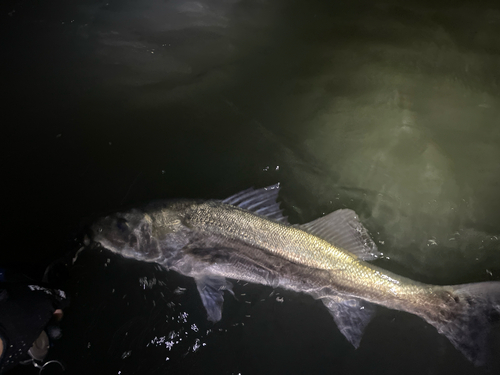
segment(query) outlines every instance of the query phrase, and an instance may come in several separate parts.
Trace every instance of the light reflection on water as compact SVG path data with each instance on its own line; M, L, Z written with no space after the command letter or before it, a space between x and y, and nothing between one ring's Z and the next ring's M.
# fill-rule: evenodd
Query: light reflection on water
M245 188L281 182L283 206L293 222L304 223L339 208L355 209L385 255L378 264L422 281L445 283L499 280L500 222L500 147L499 52L500 12L497 5L471 1L458 5L445 2L299 1L168 1L146 0L99 4L92 1L38 14L8 11L12 32L1 33L8 53L6 90L12 94L4 108L21 121L11 128L7 181L16 181L11 191L21 197L6 203L13 238L23 238L32 253L39 253L41 238L63 237L69 223L98 212L161 198L223 198ZM93 372L104 363L112 368L124 364L121 373L182 372L177 363L196 356L209 363L203 352L230 340L230 350L237 345L236 335L244 331L248 339L235 355L240 361L248 351L254 356L245 367L277 373L287 370L308 373L342 369L349 373L441 373L447 370L475 372L421 322L386 311L371 325L358 352L350 352L327 316L316 312L310 300L292 305L300 317L293 321L293 308L274 322L288 298L266 289L263 296L246 284L237 302L227 298L223 321L209 326L193 282L155 268L145 269L103 253L76 263L73 307L65 318L66 358L77 358ZM250 332L245 331L258 314L256 300L269 308ZM286 348L275 365L266 358L276 347ZM161 355L165 368L155 364L155 348ZM238 363L226 366L236 373ZM322 326L308 325L308 318ZM142 369L141 359L150 365Z
M149 369L184 366L191 356L197 355L209 345L219 346L230 335L238 334L234 329L242 329L252 316L251 312L254 305L268 301L282 305L285 299L279 291L268 292L261 298L255 299L248 283L237 280L234 283L237 294L237 299L227 292L226 299L241 312L236 314L229 307L224 311L223 320L215 325L207 321L206 314L194 283L190 282L174 273L166 271L157 265L140 263L132 260L127 260L103 250L92 253L88 251L82 253L75 265L75 281L78 291L74 293L77 305L80 298L100 301L98 308L90 313L82 310L91 320L85 333L87 354L91 359L102 344L102 338L110 337L107 363L108 371L118 371L122 374L134 374L147 357ZM112 280L113 289L100 288L89 295L89 291L85 286L90 282L95 283L101 280ZM81 319L77 313L70 316L69 326L65 328L66 333L80 341L81 333L78 326L73 325L71 319ZM92 268L96 271L90 274L85 270ZM120 321L119 325L114 325L113 321Z

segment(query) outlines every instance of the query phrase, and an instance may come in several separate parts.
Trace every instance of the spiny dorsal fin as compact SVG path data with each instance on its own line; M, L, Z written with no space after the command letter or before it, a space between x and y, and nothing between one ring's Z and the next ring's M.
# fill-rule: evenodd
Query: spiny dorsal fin
M277 184L259 189L250 188L225 199L222 202L226 204L237 206L282 223L288 223L287 219L280 208L277 200L280 186L278 182Z
M341 209L308 223L300 225L299 228L304 230L329 242L333 245L353 253L361 259L367 261L376 259L382 255L377 249L376 245L369 235L367 230L358 219L358 217L355 212L349 209Z

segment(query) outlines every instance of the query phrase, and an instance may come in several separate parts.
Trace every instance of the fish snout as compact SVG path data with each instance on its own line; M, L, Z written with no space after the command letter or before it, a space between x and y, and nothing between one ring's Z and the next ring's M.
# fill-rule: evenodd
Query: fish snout
M84 234L84 244L87 246L91 244L101 244L101 240L102 234L104 230L104 224L102 219L90 224L89 224L84 227L83 236Z

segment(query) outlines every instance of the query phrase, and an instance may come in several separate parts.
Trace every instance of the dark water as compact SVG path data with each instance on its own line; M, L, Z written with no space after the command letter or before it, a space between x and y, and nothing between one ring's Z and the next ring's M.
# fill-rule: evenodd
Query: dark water
M162 198L223 198L247 187L281 183L283 205L292 222L300 224L344 206L356 210L387 258L376 264L420 281L442 284L500 280L500 5L485 1L223 1L142 0L138 1L11 1L2 1L0 18L4 211L4 242L0 263L34 274L40 273L49 262L78 247L77 231L83 219L109 210ZM380 308L356 351L347 343L320 302L301 295L243 283L234 285L238 300L227 298L221 323L208 324L193 281L146 264L121 259L106 252L82 252L62 286L73 296L63 324L63 338L53 347L49 356L65 361L69 373L136 374L483 374L499 372L500 331L497 325L490 344L496 356L490 368L474 368L436 330L414 316Z

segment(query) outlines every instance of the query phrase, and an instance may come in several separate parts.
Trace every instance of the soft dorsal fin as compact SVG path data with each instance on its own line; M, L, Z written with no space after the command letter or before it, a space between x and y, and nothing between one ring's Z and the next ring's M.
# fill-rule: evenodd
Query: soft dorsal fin
M366 261L376 259L382 255L377 249L376 245L369 235L367 230L358 219L357 213L349 209L341 209L308 223L300 225L299 228L304 230L325 240L338 247L353 253L361 259Z
M258 189L251 188L243 191L225 199L222 202L226 204L237 206L282 223L288 223L287 219L280 208L277 200L280 186L278 182L277 184Z

